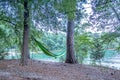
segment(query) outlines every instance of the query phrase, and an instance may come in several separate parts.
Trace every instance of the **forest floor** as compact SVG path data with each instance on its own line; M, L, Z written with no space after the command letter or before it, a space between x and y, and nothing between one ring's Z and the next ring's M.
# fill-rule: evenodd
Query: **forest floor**
M0 80L120 80L120 71L118 70L102 67L96 67L84 65L78 64L69 64L65 63L49 62L41 61L29 60L28 62L28 66L24 66L24 67L19 65L20 60L0 60Z

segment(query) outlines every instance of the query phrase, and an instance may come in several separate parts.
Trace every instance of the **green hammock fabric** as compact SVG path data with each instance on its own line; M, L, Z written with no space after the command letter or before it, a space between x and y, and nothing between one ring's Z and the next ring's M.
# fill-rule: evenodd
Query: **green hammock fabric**
M58 55L51 52L46 48L44 47L42 43L34 38L33 38L38 47L44 52L44 54L48 55L46 56L56 57L54 58L60 57L64 55L64 52L60 54L58 54Z

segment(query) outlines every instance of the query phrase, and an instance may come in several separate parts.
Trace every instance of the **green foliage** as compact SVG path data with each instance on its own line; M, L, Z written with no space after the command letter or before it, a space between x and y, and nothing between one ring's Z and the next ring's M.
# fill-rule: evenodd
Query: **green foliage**
M120 37L119 33L115 32L109 32L111 33L106 33L101 35L101 39L103 40L103 43L108 44L112 42L115 42L118 37Z
M63 34L61 33L57 34L51 33L47 32L49 33L44 33L44 37L43 35L42 40L47 46L50 46L48 48L51 50L58 50L65 49L66 45L65 47L66 42L65 44L66 40L65 36L66 38L65 33Z
M73 20L75 18L76 6L76 2L78 1L74 0L67 0L57 1L58 0L54 1L54 4L57 9L61 12L67 14L69 20Z
M90 47L92 46L92 42L90 37L89 37L87 33L83 33L85 34L75 34L75 48L77 56L79 62L82 63L89 53Z
M105 51L103 47L103 44L100 38L93 38L93 46L91 48L90 58L94 61L98 61L102 59L104 57Z
M76 5L76 0L63 0L63 7L64 9L67 14L69 20L73 20L75 17Z
M9 48L11 43L9 41L8 43L7 37L9 40L8 34L5 33L4 25L0 25L0 60L4 59L6 55L9 55L6 53L6 49Z
M120 44L116 49L118 52L119 54L120 50Z
M99 11L105 9L106 9L112 5L110 4L114 1L110 0L96 0L98 1L94 0L95 2L96 9Z
M9 54L4 52L5 51L0 51L0 60L6 59L4 58Z
M67 37L63 34L64 35L59 34L57 35L52 33L48 33L40 31L41 29L42 31L41 27L39 30L38 27L32 22L34 21L40 25L45 31L44 27L48 24L56 24L51 26L54 28L57 24L57 16L59 19L59 13L63 13L62 16L65 14L66 14L69 20L73 20L75 17L76 7L77 1L85 2L86 0L33 0L29 0L30 20L29 24L31 32L30 34L37 38L34 41L30 35L30 42L29 40L30 45L30 49L33 51L36 49L41 49L46 55L54 57L62 56L64 54L56 54L49 51L52 50L61 50L65 51L65 47L66 42L65 37ZM23 15L24 13L23 0L14 0L16 1L3 0L3 1L7 1L11 3L5 5L4 3L4 7L6 6L7 7L9 6L9 8L2 8L0 4L0 51L0 58L4 59L4 55L6 55L5 50L5 49L10 48L14 46L20 49L22 40L23 28ZM77 30L79 30L78 33L75 33L75 48L77 56L78 59L81 64L88 55L89 52L90 54L91 59L95 60L99 60L103 58L104 56L104 50L106 49L105 46L110 47L115 41L116 43L116 39L120 37L119 33L108 33L101 36L103 37L99 38L96 38L92 40L93 36L91 37L87 34L82 32L85 28L85 26L92 26L92 25L88 23L84 23L81 28L81 30L80 31L77 27ZM100 11L104 9L108 9L109 6L110 8L110 0L96 0L99 1L96 5L97 8L96 9ZM107 17L111 15L111 11L110 13L105 14L104 18L106 19ZM114 49L116 47L117 50L120 50L120 46L113 46ZM56 18L52 20L55 22L50 22L51 18L51 17L55 17ZM53 1L54 1L54 3L55 9L52 4ZM63 17L62 20L64 22L66 21ZM42 40L43 43L39 42L39 40ZM108 3L103 5L100 5L104 3ZM42 25L44 21L45 22L44 25ZM113 43L109 45L108 46L109 43ZM77 17L79 18L80 17L81 19L81 16ZM47 46L43 45L46 44ZM80 14L83 15L83 13ZM101 15L100 18L101 20ZM62 27L61 25L60 28ZM49 28L48 26L47 29Z

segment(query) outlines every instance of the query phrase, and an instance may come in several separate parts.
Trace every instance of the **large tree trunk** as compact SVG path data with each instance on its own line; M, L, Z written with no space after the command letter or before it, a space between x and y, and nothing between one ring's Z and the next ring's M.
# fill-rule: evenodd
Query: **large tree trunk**
M71 64L77 63L76 57L75 57L74 44L74 21L72 20L68 20L67 29L67 47L66 60L65 62L68 63L73 63Z
M24 0L24 25L23 38L22 51L21 59L21 63L23 66L27 65L27 60L30 58L28 45L29 41L29 28L28 24L29 20L28 22L29 18L29 13L28 4L28 0Z

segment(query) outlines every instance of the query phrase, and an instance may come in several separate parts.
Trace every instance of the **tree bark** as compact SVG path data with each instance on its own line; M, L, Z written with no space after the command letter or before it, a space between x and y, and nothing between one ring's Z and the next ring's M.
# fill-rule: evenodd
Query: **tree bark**
M29 24L28 26L29 20L28 22L29 18L29 13L28 4L28 0L24 0L24 25L23 38L22 51L21 58L21 62L22 66L28 65L27 64L27 60L30 59L29 50L28 46L29 40Z
M73 64L77 63L77 60L75 55L74 44L74 21L72 20L68 20L67 29L67 47L66 60L66 61L64 62Z

